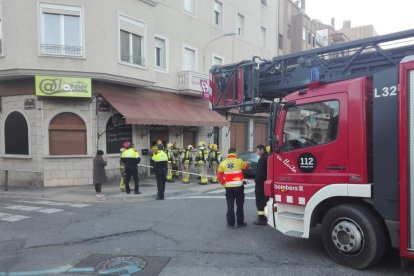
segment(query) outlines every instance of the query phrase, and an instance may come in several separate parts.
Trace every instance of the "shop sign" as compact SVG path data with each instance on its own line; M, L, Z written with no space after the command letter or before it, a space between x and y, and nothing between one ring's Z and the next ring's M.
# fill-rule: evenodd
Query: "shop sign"
M73 97L90 98L92 94L91 82L90 78L59 77L50 76L35 76L36 94L38 96L64 97Z

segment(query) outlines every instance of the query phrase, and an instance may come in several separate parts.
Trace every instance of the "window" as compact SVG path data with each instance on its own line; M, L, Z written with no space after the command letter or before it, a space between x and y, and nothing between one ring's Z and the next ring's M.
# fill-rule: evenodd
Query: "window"
M212 64L213 63L212 65L223 65L223 58L218 56L213 56L213 60Z
M213 18L213 24L219 27L222 27L223 11L223 7L222 3L218 1L214 1Z
M184 11L189 12L187 13L195 14L195 0L183 0Z
M307 35L307 43L310 44L311 44L312 38L312 34L309 30L308 32Z
M186 46L184 48L184 57L183 66L183 70L188 71L186 70L192 71L196 71L196 53L195 49L190 48Z
M281 50L283 50L284 41L283 40L283 36L284 35L280 34L278 36L278 48Z
M237 35L238 35L242 37L244 37L244 28L245 30L244 23L244 16L240 14L237 14Z
M303 41L306 41L307 37L307 30L308 29L304 28L303 29L302 37Z
M267 44L267 31L265 27L261 27L261 46L262 48L266 48Z
M50 155L83 155L87 153L87 138L86 127L84 121L77 115L73 113L66 112L58 115L53 118L49 125L49 147Z
M292 25L288 24L287 29L287 38L290 39L291 39L291 26Z
M283 150L288 151L333 142L337 137L338 129L339 101L332 100L332 101L321 102L295 106L288 109L286 114L283 132Z
M167 53L166 40L162 38L158 37L155 37L155 63L157 68L160 69L167 69Z
M119 19L120 27L120 59L121 63L125 63L133 65L141 66L145 67L146 65L144 46L144 42L145 24L142 22L120 15Z
M108 121L106 127L106 151L108 154L112 154L116 153L120 154L120 150L124 141L132 141L132 126L128 124L125 124L125 119L122 115L118 113L113 115Z
M82 22L82 8L80 7L40 3L41 14L40 18L41 26L41 34L40 55L53 55L64 56L79 57L83 56Z
M25 118L20 112L14 111L9 114L5 122L5 127L4 131L5 139L5 154L25 155L29 155L28 131L28 126Z

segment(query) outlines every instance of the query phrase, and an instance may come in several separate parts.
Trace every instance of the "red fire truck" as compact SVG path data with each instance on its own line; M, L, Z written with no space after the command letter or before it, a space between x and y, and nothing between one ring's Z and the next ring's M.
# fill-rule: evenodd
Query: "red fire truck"
M268 159L268 170L265 192L270 199L267 204L266 213L269 225L286 235L301 238L309 238L310 228L319 225L322 241L327 252L336 262L357 269L363 269L379 262L389 247L399 248L403 260L414 258L414 161L414 101L414 29L401 32L359 40L277 57L267 61L254 56L252 60L224 66L213 66L210 71L211 108L219 112L237 108L242 113L269 112L270 122L270 134L269 141L272 151Z

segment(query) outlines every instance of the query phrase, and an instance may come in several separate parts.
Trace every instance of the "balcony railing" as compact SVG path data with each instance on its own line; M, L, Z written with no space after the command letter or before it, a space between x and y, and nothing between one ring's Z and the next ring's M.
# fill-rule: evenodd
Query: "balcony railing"
M82 57L83 55L83 47L79 46L56 45L52 44L41 44L40 47L41 54L44 55L68 56L73 57Z
M182 95L183 94L184 94L196 96L202 96L202 88L200 82L202 80L208 81L208 75L203 74L191 71L180 71L182 72L178 72L178 89Z

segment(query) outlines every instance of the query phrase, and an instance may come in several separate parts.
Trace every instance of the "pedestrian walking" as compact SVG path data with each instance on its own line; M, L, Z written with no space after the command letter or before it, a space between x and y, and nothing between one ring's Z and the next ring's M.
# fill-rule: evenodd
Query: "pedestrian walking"
M158 144L156 151L155 149L155 153L152 158L154 162L154 171L156 176L158 193L156 200L162 200L164 199L164 195L166 178L168 167L168 157L166 153L164 151L164 147L162 144Z
M267 161L268 155L267 150L265 146L260 144L256 147L256 151L259 157L255 179L255 194L257 211L258 219L252 224L259 225L263 225L261 226L267 225L267 219L264 212L264 208L266 207L267 202L269 198L265 196L264 191L264 183L266 179L267 175Z
M237 227L243 227L247 225L244 220L244 213L243 206L245 197L244 194L244 188L243 183L244 177L243 170L248 169L250 165L237 157L236 148L230 148L226 159L220 163L218 170L218 179L221 184L225 187L226 192L227 212L226 216L227 220L227 226L232 229L234 229L236 220L237 219ZM235 217L234 208L234 203L236 203L237 209Z
M97 150L97 154L93 160L93 182L95 187L96 195L99 199L103 198L105 196L101 193L102 189L102 184L106 182L107 182L107 178L105 168L106 164L107 166L107 161L103 158L104 152L101 150Z
M141 158L140 158L138 153L134 148L132 143L127 141L128 142L124 142L123 147L127 149L126 150L122 152L121 158L121 162L123 162L125 166L125 185L126 193L129 194L131 192L129 184L132 175L134 182L134 194L142 194L139 190L138 164L140 163Z

